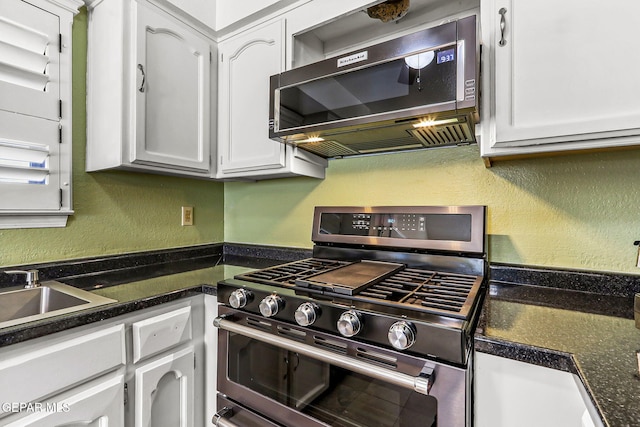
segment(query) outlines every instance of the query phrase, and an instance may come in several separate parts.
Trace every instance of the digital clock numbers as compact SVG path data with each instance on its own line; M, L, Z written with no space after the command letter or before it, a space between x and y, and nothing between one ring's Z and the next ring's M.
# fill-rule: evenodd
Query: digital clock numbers
M437 64L440 64L453 61L455 60L455 51L452 47L452 49L449 49L437 52Z

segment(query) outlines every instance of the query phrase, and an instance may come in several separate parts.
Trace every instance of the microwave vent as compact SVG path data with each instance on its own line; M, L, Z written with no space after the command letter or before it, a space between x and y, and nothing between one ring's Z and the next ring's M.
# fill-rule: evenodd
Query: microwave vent
M460 123L431 127L427 127L407 130L411 135L417 139L423 144L428 147L450 145L464 143L471 143L475 142L474 133L468 122Z
M421 144L416 143L416 141L409 137L403 137L399 138L393 138L381 140L366 140L349 144L349 148L353 149L362 154L374 153L393 150L398 150L398 151L410 149L423 148Z
M297 145L303 149L327 158L336 157L347 156L354 155L359 153L335 141L321 141L317 142L310 142Z

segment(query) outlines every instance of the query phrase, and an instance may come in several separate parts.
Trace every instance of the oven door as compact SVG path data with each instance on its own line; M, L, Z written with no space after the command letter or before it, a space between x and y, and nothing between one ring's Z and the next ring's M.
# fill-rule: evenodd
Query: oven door
M222 316L214 322L219 329L218 378L219 407L224 407L229 418L218 425L259 426L347 426L354 427L433 426L460 427L470 425L469 376L466 370L333 336L267 319L256 317L221 307Z

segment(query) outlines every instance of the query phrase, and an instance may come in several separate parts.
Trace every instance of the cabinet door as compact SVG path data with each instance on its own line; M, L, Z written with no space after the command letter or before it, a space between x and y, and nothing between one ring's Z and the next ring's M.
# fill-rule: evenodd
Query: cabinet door
M578 379L570 373L499 357L482 353L476 353L475 368L475 427L535 427L539 426L554 427L580 426L582 421L590 418L588 409L595 413L595 409L591 403L584 400L582 396L587 396ZM600 420L590 420L596 425L602 426Z
M210 46L208 42L184 25L150 6L136 3L136 50L135 75L135 112L134 119L135 144L132 144L131 162L154 165L162 165L172 168L208 172L210 168L210 134L209 130L210 98Z
M488 91L494 91L488 111L483 111L483 127L494 118L489 136L491 147L531 145L640 135L640 81L637 77L637 71L640 66L640 51L633 48L633 40L640 40L640 26L635 22L640 14L640 2L633 0L612 0L608 2L586 2L578 0L555 1L551 0L482 0L482 12L485 49L489 53L492 70Z
M135 370L135 427L193 427L194 415L194 348L190 347L157 359Z
M219 45L220 58L219 79L219 131L218 142L220 150L220 169L222 173L281 168L285 166L285 146L268 138L269 100L269 77L281 71L284 65L284 38L285 20L278 20L267 25L235 37Z
M124 425L124 378L122 374L112 375L105 379L101 379L72 390L48 402L32 403L34 407L32 414L14 421L9 420L7 424L1 424L10 427L120 427ZM34 405L40 405L37 410Z

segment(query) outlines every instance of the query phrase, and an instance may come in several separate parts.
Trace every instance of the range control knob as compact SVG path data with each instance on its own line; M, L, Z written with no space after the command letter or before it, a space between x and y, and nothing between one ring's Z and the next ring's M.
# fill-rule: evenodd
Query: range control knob
M337 328L340 334L346 337L351 337L356 335L360 332L361 328L361 321L360 317L356 311L350 310L349 311L342 313L337 323Z
M415 343L416 335L415 328L409 323L405 321L400 321L393 324L390 328L388 334L388 339L391 345L395 348L399 350L404 350L410 347Z
M316 320L319 314L319 308L317 305L310 302L305 302L299 306L296 310L294 314L295 320L300 326L308 326L313 324Z
M264 317L272 317L276 315L278 311L284 307L284 302L281 297L275 294L273 294L266 297L261 301L259 305L259 309L261 313Z
M229 303L233 308L237 309L245 307L253 298L253 294L249 290L242 288L234 290L230 295L228 299Z

